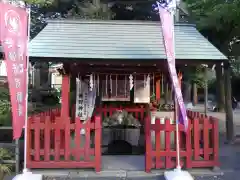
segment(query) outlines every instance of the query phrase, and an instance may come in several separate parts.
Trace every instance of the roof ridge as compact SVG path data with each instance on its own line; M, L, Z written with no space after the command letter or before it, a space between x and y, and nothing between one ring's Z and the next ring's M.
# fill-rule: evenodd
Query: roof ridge
M65 58L74 60L101 59L130 60L130 59L138 61L141 60L165 60L166 58L160 22L144 21L105 21L73 20L60 19L51 21L31 42L30 45L29 53L31 57L48 59L55 58L55 61L60 61ZM195 27L191 27L192 25L179 23L176 32L176 59L181 60L205 60L210 61L219 60L220 62L227 59L226 57L200 34Z
M49 20L46 22L53 24L57 23L72 24L103 24L120 25L158 25L159 23L159 21L150 21L130 20L132 21L128 20L129 21L125 20L93 20L75 19L51 19L53 20ZM191 26L195 27L196 26L195 24L183 23L175 23L175 26Z

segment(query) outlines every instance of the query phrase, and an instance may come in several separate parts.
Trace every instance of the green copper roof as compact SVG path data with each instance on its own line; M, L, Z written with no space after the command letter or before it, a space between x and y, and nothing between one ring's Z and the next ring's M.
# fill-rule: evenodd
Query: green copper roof
M69 20L56 20L54 21L50 21L46 27L30 42L30 57L65 58L82 58L127 59L166 59L162 36L160 22L152 22L144 21L146 22L126 21L91 21ZM224 60L227 58L198 32L193 25L180 24L175 26L176 52L176 59L188 59L211 60Z

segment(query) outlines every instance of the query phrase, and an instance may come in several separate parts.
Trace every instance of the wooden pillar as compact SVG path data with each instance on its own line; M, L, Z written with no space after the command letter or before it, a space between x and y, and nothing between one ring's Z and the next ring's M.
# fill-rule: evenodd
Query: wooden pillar
M168 102L168 88L169 84L168 83L168 79L166 75L164 79L164 85L165 83L164 88L164 103L167 104Z
M182 74L183 73L179 72L178 75L179 84L181 89L182 89Z
M234 126L233 115L232 102L231 85L231 70L229 62L225 62L224 65L224 75L225 93L225 102L226 120L226 138L228 142L233 142L234 140Z
M155 88L156 94L156 99L158 103L160 101L161 93L161 77L160 76L156 76L156 82L155 86L156 90Z
M61 110L61 117L69 117L69 109L70 93L70 78L69 74L66 74L62 75L62 92L61 97L62 95Z
M152 166L152 150L151 133L151 109L149 105L150 104L146 104L146 117L144 125L145 137L145 146L146 144L145 148L146 152L145 159L145 171L146 173L150 173Z

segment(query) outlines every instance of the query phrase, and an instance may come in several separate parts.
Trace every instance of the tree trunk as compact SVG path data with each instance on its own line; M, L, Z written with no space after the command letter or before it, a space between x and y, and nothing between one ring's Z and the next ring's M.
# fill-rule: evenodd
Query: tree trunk
M198 102L198 97L197 92L198 88L197 90L197 84L195 83L194 82L192 86L193 88L193 106L195 106Z
M224 84L226 88L225 91L225 102L226 120L226 138L228 142L233 142L234 140L234 127L233 114L232 103L231 86L231 71L229 62L228 62L224 64Z
M40 85L43 87L49 88L49 82L48 84L49 78L49 63L43 63L41 64L40 73Z
M189 102L191 101L191 92L192 88L191 84L189 80L187 80L184 84L185 88L184 86L184 101Z
M5 174L4 173L0 171L0 179L3 180L5 176Z
M216 81L217 89L216 87L217 101L217 106L220 112L224 112L225 99L224 98L224 78L222 70L222 68L221 64L217 64L216 67Z

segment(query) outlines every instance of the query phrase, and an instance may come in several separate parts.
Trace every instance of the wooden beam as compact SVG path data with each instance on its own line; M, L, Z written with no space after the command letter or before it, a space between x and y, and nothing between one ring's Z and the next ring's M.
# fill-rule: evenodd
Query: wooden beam
M161 91L161 86L160 88L161 84L161 77L159 76L157 77L156 78L156 82L155 86L156 90L155 89L156 93L156 99L158 103L160 101Z
M123 64L130 65L135 65L136 67L136 64L147 65L151 65L155 64L158 66L164 64L166 64L166 60L164 59L96 59L72 58L61 58L51 57L53 58L45 57L30 57L30 61L33 62L37 62L41 61L46 62L50 62L49 59L51 59L51 62L65 63L69 63L71 64L75 63L80 64L97 64L95 65L109 64L114 65L112 64L119 65ZM215 60L207 59L193 59L195 60L189 59L176 59L176 65L183 65L183 67L186 63L188 66L192 65L194 66L202 64L206 64L210 66L220 63L220 64L226 61L227 60L219 59Z
M127 66L114 66L110 65L108 66L100 65L102 66L96 65L92 66L88 65L75 65L71 66L71 73L75 75L82 74L82 75L90 73L107 74L132 74L137 73L135 74L147 73L151 73L155 72L156 73L160 73L162 70L152 66L153 67L149 67L143 66L145 67L137 66L131 66L133 67Z

